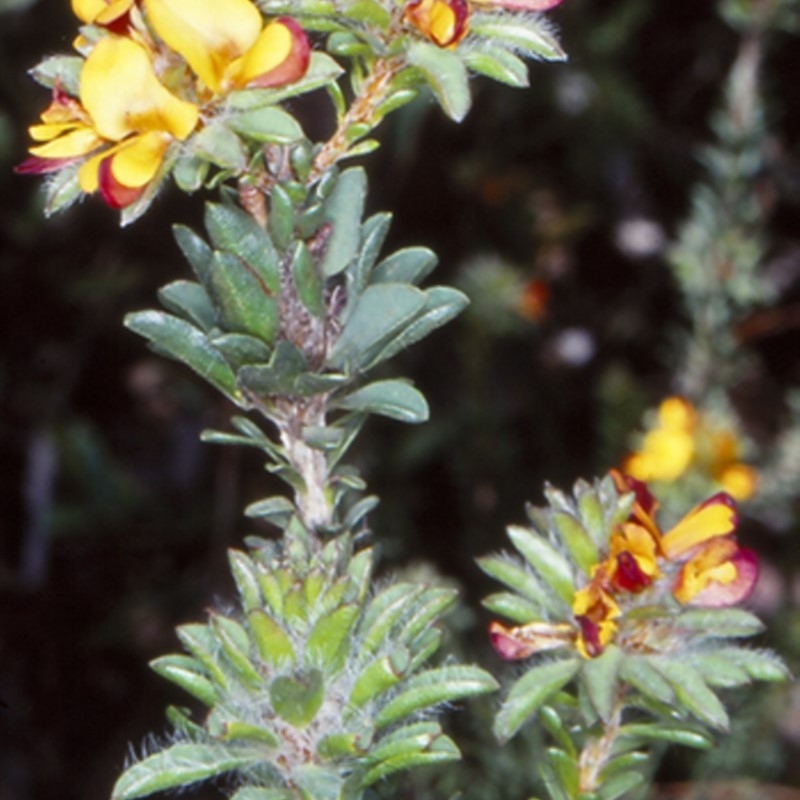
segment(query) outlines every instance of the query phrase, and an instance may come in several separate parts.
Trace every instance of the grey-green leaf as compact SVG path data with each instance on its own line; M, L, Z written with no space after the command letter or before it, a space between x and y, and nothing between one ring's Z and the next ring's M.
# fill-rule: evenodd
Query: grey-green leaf
M343 409L365 413L377 414L408 423L421 423L427 421L429 414L428 404L421 392L403 379L388 379L366 385L337 401L336 405Z
M132 800L158 792L189 785L224 773L252 763L258 755L251 751L223 747L217 744L179 743L153 754L129 767L117 781L112 791L112 800Z
M426 306L426 296L419 289L403 284L380 284L368 287L359 298L329 356L329 365L335 369L359 370L369 363L371 355L383 345Z
M537 665L530 669L513 685L497 715L493 727L494 734L502 743L512 737L533 714L557 692L561 689L577 674L581 667L581 661L576 658L568 658Z
M471 105L471 99L467 69L457 54L427 42L415 42L408 48L407 55L408 61L422 73L445 113L459 123L466 115Z
M324 220L331 226L331 233L323 256L320 263L320 270L324 276L329 277L339 274L357 254L361 236L361 224L367 188L366 174L362 168L352 168L343 172L338 178L332 192L325 202Z
M238 394L235 377L232 370L219 352L210 343L203 333L187 322L159 311L143 311L128 314L123 322L127 328L147 338L158 350L187 365L219 390L236 402Z

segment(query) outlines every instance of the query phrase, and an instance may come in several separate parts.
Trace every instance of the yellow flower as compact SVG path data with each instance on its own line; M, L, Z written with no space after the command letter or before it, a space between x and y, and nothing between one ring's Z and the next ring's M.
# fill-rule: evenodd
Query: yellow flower
M264 26L260 12L249 0L143 0L148 22L168 47L182 56L207 88L215 95L246 87L269 87L280 86L297 80L306 72L310 57L310 45L302 29L291 18L281 17Z
M730 430L718 430L711 433L709 445L710 457L709 471L715 480L735 499L741 501L748 499L754 494L757 482L756 474L753 469L739 462L739 440Z
M608 577L605 573L604 565L600 564L589 583L574 594L572 610L580 630L576 643L579 652L585 658L593 658L601 654L619 629L616 621L621 615L620 608L608 590Z
M672 481L684 473L691 463L695 452L694 434L697 418L693 407L686 401L678 397L669 397L662 402L658 409L656 426L645 435L640 450L628 457L623 466L624 472L641 481Z
M439 47L446 48L453 48L468 34L469 6L467 0L417 0L406 5L403 17L404 21L410 25Z
M31 127L31 137L44 143L30 149L33 158L19 166L18 172L46 172L60 169L68 162L84 160L77 175L81 189L87 193L99 190L104 200L113 207L122 208L137 199L156 176L169 146L174 140L185 140L196 127L200 113L195 106L176 97L161 84L156 76L148 53L142 46L126 38L110 36L97 43L85 61L80 78L80 104L56 88L51 106L42 114L42 124Z

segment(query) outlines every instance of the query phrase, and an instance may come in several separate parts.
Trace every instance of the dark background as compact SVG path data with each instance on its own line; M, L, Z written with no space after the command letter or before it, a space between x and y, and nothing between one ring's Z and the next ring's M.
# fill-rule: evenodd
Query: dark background
M451 648L498 671L501 667L485 647L479 599L488 589L473 563L476 556L504 546L503 525L522 520L525 500L540 501L543 481L567 487L578 477L600 475L621 458L645 408L669 391L674 359L669 335L683 324L683 312L662 251L635 257L618 246L621 224L645 216L668 239L686 215L691 186L703 176L697 149L710 138L709 123L738 42L710 3L627 0L568 0L553 14L571 61L566 65L533 64L530 90L517 91L475 80L475 108L462 126L453 125L429 102L416 103L383 126L383 149L366 162L371 179L370 209L395 212L389 247L424 243L441 255L435 281L469 287L476 257L513 265L514 274L548 285L545 313L531 320L480 296L464 317L399 359L393 370L413 377L432 403L432 423L418 429L372 420L353 456L383 503L371 519L386 571L424 562L462 586L467 608L455 616ZM224 550L260 528L240 516L242 506L276 489L254 455L198 443L203 427L226 427L230 409L182 367L156 358L119 323L125 311L152 306L158 286L187 274L169 230L177 220L199 227L203 201L166 190L144 219L121 231L115 214L94 197L48 221L42 218L39 181L11 174L27 148L25 129L48 103L47 93L24 74L43 56L68 50L76 29L66 1L0 0L0 629L0 800L101 800L106 797L130 746L165 730L163 707L186 700L147 669L147 660L177 648L172 627L231 597ZM786 392L800 383L800 236L800 70L796 39L780 33L772 41L764 77L776 159L768 178L779 198L770 223L771 257L785 259L790 277L779 303L791 322L756 342L761 389L745 420L767 448L785 406ZM757 692L738 702L742 721L716 757L696 762L677 754L661 764L663 783L696 775L744 775L765 783L799 785L800 697L790 688ZM453 771L405 782L396 797L526 797L534 743L523 738L498 755L488 735L490 704L455 721L468 760ZM779 579L763 607L772 627L767 643L796 661L800 650L797 529L776 531L746 521L741 535ZM312 98L299 107L308 130L323 137L331 124L324 98Z

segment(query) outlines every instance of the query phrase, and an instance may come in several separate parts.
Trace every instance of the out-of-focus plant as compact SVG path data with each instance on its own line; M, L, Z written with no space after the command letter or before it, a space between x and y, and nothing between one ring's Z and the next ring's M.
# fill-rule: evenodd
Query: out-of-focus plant
M796 489L786 486L786 462L792 460L795 424L787 413L783 433L773 437L773 446L760 452L748 438L734 398L744 378L753 373L754 352L751 348L779 295L767 268L771 246L765 229L777 196L768 176L772 167L770 139L761 87L761 75L771 34L797 29L798 7L794 0L772 0L750 3L727 0L720 5L721 16L739 35L738 51L728 77L724 101L710 122L716 140L701 152L705 176L692 193L690 214L669 254L669 262L686 314L686 327L679 332L673 355L677 364L671 383L676 395L663 400L657 410L647 412L645 433L631 441L635 450L623 465L634 477L657 482L656 489L665 505L676 506L722 488L741 501L751 501L753 510L785 525Z

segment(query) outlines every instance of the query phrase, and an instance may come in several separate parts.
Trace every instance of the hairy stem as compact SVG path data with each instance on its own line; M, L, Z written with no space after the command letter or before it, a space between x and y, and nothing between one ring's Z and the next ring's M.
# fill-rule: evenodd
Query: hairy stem
M590 740L584 745L579 758L579 793L595 791L599 785L599 776L603 769L610 759L614 743L618 734L622 719L623 701L620 695L601 736Z
M301 485L295 489L295 504L300 518L307 530L311 533L318 529L328 527L332 521L332 512L327 491L329 475L328 463L324 452L308 445L303 434L309 428L320 428L325 426L327 396L318 396L306 400L282 398L275 401L281 421L277 421L281 443L289 462L301 478Z
M356 124L364 124L373 126L377 123L374 118L378 107L387 97L391 82L404 66L403 62L396 59L378 59L374 63L370 72L364 79L359 93L345 113L332 137L323 146L315 160L311 175L312 180L317 179L345 155L350 146L347 134L349 129Z

